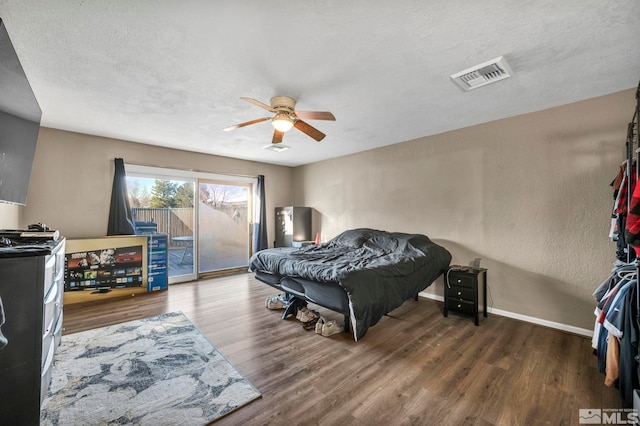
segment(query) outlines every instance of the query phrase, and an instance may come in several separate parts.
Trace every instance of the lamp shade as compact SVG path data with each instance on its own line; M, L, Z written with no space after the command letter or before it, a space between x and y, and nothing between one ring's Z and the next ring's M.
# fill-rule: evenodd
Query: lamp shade
M284 113L280 113L272 119L272 124L275 129L281 132L285 132L289 130L293 127L294 123L288 115Z

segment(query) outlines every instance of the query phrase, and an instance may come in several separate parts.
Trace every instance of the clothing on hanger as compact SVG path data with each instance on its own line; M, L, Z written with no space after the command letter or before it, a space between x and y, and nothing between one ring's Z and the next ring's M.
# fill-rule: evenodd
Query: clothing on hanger
M627 243L633 246L637 256L639 252L640 246L640 186L636 185L633 191L632 196L627 214L625 233L625 239Z
M635 162L632 166L632 171L630 175L627 170L626 163L625 164L625 175L621 185L616 203L617 204L616 213L626 215L627 211L628 187L631 186L631 192L633 193L635 189L636 185L636 166Z

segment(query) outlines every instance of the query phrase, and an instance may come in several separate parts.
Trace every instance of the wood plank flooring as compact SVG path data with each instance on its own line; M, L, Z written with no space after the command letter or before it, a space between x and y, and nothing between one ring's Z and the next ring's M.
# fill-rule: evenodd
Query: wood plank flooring
M64 334L70 333L173 311L182 311L262 394L261 398L217 421L215 425L298 425L578 425L578 409L583 408L621 408L618 390L605 387L587 338L491 314L476 327L470 319L453 314L443 318L441 303L429 299L409 300L372 327L361 341L355 342L350 334L344 333L326 338L304 330L299 322L292 318L281 320L281 311L266 310L264 302L267 297L277 294L276 290L256 280L250 273L170 286L169 291L95 303L64 306ZM340 320L341 315L310 304L328 318Z

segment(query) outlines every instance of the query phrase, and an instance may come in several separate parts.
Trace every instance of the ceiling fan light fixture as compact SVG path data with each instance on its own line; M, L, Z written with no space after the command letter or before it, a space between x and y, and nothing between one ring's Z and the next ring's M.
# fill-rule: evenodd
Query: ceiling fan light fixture
M335 121L335 117L330 111L295 111L296 101L292 98L285 96L272 96L270 106L252 98L240 98L276 115L274 116L269 116L245 122L224 128L223 130L228 131L270 120L275 130L273 133L272 144L280 144L283 139L284 133L294 127L299 131L319 142L324 139L326 135L303 120L324 120Z
M278 113L272 120L272 124L275 129L281 132L286 132L292 128L294 124L293 120L289 116L288 114L284 113Z

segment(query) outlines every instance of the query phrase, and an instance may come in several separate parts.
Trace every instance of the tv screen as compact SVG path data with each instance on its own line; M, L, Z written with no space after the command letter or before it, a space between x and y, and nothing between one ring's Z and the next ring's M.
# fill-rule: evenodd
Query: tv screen
M37 139L40 126L41 110L21 65L10 39L4 23L0 18L0 192L0 201L25 205Z
M103 288L124 288L139 287L143 285L142 269L143 263L143 253L142 246L128 246L130 247L109 248L79 252L66 253L65 282L65 291L72 291L89 290Z

